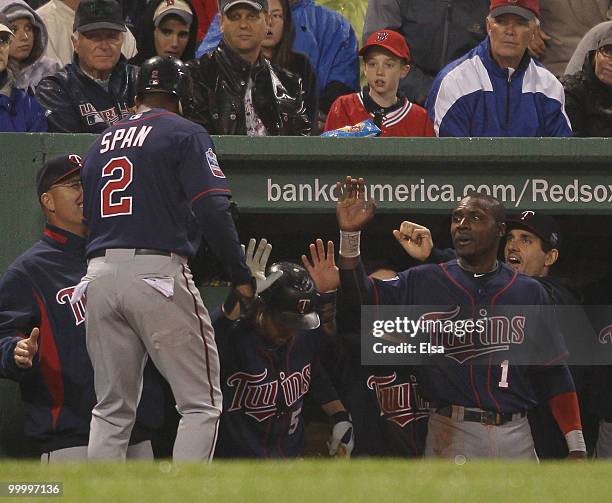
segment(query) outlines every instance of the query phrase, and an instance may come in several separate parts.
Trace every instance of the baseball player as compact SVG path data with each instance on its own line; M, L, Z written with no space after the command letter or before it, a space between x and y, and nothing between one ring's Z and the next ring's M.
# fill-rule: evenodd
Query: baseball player
M407 365L400 366L380 365L361 365L361 319L360 306L351 310L341 302L337 318L338 334L329 341L325 351L323 362L344 404L350 411L355 434L354 456L423 457L425 450L425 443L429 413L429 403L422 398L418 379L414 368ZM382 280L394 278L397 273L390 269L379 267L368 276ZM337 282L339 287L339 276Z
M95 403L92 366L87 353L85 338L85 305L83 301L71 304L69 300L86 269L85 250L86 227L83 222L82 205L83 197L79 175L82 162L79 155L69 154L48 161L39 171L37 177L37 195L47 222L42 239L16 259L0 279L0 376L19 382L26 411L25 434L33 439L41 453L41 461L46 462L87 460L87 447L92 410ZM147 367L144 392L138 410L138 417L128 450L128 458L153 458L150 438L153 430L159 427L163 420L161 405L163 395L155 369Z
M471 357L447 361L443 364L422 367L424 395L431 400L434 408L429 420L426 448L426 456L475 458L485 457L536 458L526 412L541 400L547 400L558 423L566 438L571 457L584 457L586 452L582 433L578 403L571 375L565 365L517 366L507 359L494 366L491 352L495 343L489 340L487 348L476 345ZM364 179L347 178L344 188L338 183L337 217L340 228L340 261L343 302L362 304L439 306L468 306L489 312L493 306L516 305L544 306L550 303L547 294L538 282L496 261L499 242L505 234L505 213L502 205L494 198L476 193L462 199L452 213L451 234L458 258L438 265L423 265L403 272L391 281L367 280L360 259L360 232L374 215L375 201L366 204ZM537 327L541 330L535 344L545 348L560 362L566 353L559 331L553 325ZM401 244L408 246L412 237L395 233Z
M214 452L222 399L219 381L219 360L209 315L192 280L187 258L194 255L202 235L223 263L243 302L252 300L255 292L250 272L245 263L229 208L230 191L227 180L218 162L211 139L203 128L181 117L190 103L191 79L186 66L174 57L153 57L142 65L137 86L137 113L107 129L89 149L82 173L84 196L84 214L90 229L87 243L88 269L75 298L86 288L88 305L87 328L87 346L93 364L97 403L93 411L88 455L92 459L123 459L140 393L143 367L148 355L171 386L181 418L173 451L174 461L211 460Z
M224 457L297 457L304 453L304 423L303 414L304 398L310 391L323 410L335 421L328 446L330 455L350 456L353 446L352 425L348 413L339 399L320 362L319 357L326 334L333 329L335 293L318 294L318 288L326 292L324 282L316 283L319 271L325 268L334 268L333 247L327 256L320 241L320 248L311 250L313 263L307 263L313 279L304 267L290 262L280 262L269 267L266 284L258 289L259 298L252 313L239 319L234 300L230 296L222 311L218 310L213 317L222 370L221 379L224 401L217 455ZM255 241L251 240L247 255L247 261L255 277L263 278L269 250L263 253L267 244L263 240L254 255Z
M583 297L567 279L550 274L551 269L559 258L561 239L559 227L555 219L538 211L526 210L517 215L510 216L506 221L506 233L504 241L504 260L512 268L536 279L544 288L554 305L580 305ZM559 459L567 457L569 449L547 403L541 403L529 411L528 416L536 449L539 459ZM440 250L434 249L433 241L429 229L414 222L404 221L396 236L405 246L406 251L415 259L432 263L450 260L456 257L454 249ZM590 416L585 413L583 394L585 383L585 368L574 366L570 368L578 394L583 427L592 423ZM585 333L584 327L580 325L587 319L572 319L573 325L562 327L565 333L573 332L570 342L574 342L577 334ZM402 236L411 236L409 241L402 240Z

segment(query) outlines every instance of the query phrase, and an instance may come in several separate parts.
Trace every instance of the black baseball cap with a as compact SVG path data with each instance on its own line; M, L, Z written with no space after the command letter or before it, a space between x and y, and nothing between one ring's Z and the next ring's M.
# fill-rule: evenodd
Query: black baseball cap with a
M76 173L81 169L83 162L81 156L77 154L67 154L52 159L46 162L39 170L36 177L37 193L39 198L44 193L48 191L54 184L58 183Z
M73 27L73 31L83 33L99 29L109 29L124 32L127 30L125 25L121 5L115 0L81 0L75 15Z
M227 13L228 10L235 6L240 5L244 5L249 6L258 11L268 12L269 9L267 0L219 0L219 11L223 14Z
M561 235L557 221L552 217L533 210L527 210L519 214L508 217L506 224L508 230L519 228L528 230L540 238L544 243L552 248L559 250L561 245Z

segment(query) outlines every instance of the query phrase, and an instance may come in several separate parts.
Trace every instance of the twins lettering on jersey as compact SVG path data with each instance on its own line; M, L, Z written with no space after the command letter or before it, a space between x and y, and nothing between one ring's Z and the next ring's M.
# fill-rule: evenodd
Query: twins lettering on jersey
M483 309L479 312L482 318L471 320L456 320L461 308L458 306L450 311L432 312L423 314L420 319L424 321L425 332L429 334L431 346L444 346L444 356L460 363L487 354L509 350L511 345L522 345L525 339L525 329L526 317L521 315L511 316L487 316L487 311ZM428 320L442 322L452 322L452 330L441 330L446 325L438 323L427 323ZM463 322L464 330L458 331L458 322Z
M264 383L268 375L268 368L259 374L251 374L244 372L236 372L227 378L227 385L235 390L228 412L236 411L243 409L247 415L261 422L276 415L279 386L282 390L286 406L290 407L301 399L309 391L311 379L311 365L307 364L301 371L296 371L286 377L282 371L279 375L280 379Z
M66 304L70 307L75 320L75 324L78 326L85 321L85 306L84 299L81 299L73 304L72 305L70 301L76 286L72 286L61 289L57 292L56 297L56 301L60 304Z
M429 403L422 399L418 391L418 384L415 377L410 375L412 383L401 382L397 383L397 374L395 373L385 376L370 375L366 383L369 389L375 392L379 408L385 419L394 423L403 428L406 425L413 421L428 417L428 413ZM415 406L413 409L411 401L412 396Z

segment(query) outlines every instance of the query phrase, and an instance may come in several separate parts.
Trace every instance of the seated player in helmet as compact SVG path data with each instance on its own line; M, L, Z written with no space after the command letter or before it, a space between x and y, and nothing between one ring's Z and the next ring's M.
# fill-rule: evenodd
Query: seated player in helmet
M220 310L212 316L221 364L221 384L224 400L216 457L296 457L302 455L304 447L304 423L302 409L304 396L311 391L316 401L335 422L328 446L331 455L349 455L353 445L352 426L349 416L319 362L318 356L326 331L333 330L335 292L328 292L323 281L317 283L317 272L335 267L331 242L326 253L320 240L317 248L311 247L310 274L303 266L289 262L275 263L264 273L271 247L263 239L255 253L255 240L251 240L247 254L247 261L258 282L258 300L246 310L237 306L236 298L231 295Z

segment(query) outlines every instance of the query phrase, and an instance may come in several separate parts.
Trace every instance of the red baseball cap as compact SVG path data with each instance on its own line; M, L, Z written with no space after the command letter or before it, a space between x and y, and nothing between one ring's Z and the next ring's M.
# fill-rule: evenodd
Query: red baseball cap
M528 20L532 19L540 16L540 9L539 0L491 0L489 12L491 16L496 17L506 13L518 15Z
M386 49L396 56L405 60L410 61L411 59L409 48L405 39L401 34L391 30L384 29L372 33L368 38L365 45L361 49L359 52L359 56L364 56L366 50L372 47L381 47Z

